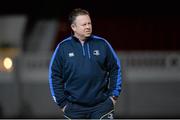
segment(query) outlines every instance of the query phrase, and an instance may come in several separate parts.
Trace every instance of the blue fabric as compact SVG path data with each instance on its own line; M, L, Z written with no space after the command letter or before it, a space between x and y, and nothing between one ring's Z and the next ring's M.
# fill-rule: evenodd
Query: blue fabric
M121 91L121 80L122 82L120 61L115 52L109 43L104 39L97 36L93 35L88 38L82 46L78 39L72 36L69 37L59 44L54 53L52 57L51 62L49 68L49 80L52 96L55 97L55 100L60 107L63 107L66 103L68 101L82 105L89 106L93 106L100 103L105 100L110 96L119 96Z

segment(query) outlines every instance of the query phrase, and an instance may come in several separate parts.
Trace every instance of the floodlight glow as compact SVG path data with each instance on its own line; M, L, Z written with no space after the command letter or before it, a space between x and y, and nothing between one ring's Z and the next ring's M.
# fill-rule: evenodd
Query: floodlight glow
M4 57L3 64L5 68L5 69L10 70L12 68L13 64L12 59L8 57L6 57L5 59Z

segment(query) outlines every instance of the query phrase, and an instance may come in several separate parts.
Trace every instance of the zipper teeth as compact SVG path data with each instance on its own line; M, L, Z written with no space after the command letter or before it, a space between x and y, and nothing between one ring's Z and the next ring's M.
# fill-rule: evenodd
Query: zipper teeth
M90 53L89 44L87 44L88 52L89 60L91 58Z
M80 44L82 45L83 52L83 56L85 56L84 44Z

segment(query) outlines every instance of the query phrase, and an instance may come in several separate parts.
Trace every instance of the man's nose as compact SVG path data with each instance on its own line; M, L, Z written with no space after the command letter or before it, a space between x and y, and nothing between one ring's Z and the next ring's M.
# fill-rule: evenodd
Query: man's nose
M90 28L90 25L88 24L87 23L86 28Z

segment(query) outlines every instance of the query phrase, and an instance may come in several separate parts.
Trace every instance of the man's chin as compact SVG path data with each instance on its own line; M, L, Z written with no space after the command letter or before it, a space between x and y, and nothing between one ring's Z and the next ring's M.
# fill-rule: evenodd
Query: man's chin
M86 37L90 37L91 35L91 33L87 34L86 33Z

